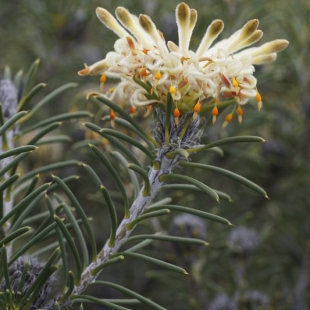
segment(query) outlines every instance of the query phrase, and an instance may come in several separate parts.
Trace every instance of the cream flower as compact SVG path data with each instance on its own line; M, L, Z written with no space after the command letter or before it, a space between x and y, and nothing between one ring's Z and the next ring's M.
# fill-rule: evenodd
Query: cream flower
M142 14L138 17L130 13L127 9L119 6L116 10L117 21L106 9L97 8L96 13L101 22L120 37L114 44L114 51L107 54L106 58L80 71L79 75L88 75L103 74L101 81L105 81L105 76L120 79L120 83L106 94L109 98L117 103L127 102L135 106L148 106L156 104L165 110L167 99L171 95L174 105L174 116L177 117L183 113L194 112L194 117L199 112L201 104L207 101L214 102L215 106L212 112L214 122L217 114L216 104L223 98L235 98L238 105L237 113L240 121L242 114L241 106L251 99L256 99L261 108L261 97L257 91L257 82L253 74L255 70L254 65L266 64L275 60L278 53L287 47L288 41L280 39L269 42L259 47L247 48L262 37L263 33L258 29L258 19L250 20L243 27L228 38L220 41L212 46L213 42L223 30L225 24L220 20L214 20L209 26L196 52L189 49L190 41L197 19L197 11L189 8L188 4L180 3L176 9L176 17L179 39L178 45L170 41L166 43L162 34L147 15Z

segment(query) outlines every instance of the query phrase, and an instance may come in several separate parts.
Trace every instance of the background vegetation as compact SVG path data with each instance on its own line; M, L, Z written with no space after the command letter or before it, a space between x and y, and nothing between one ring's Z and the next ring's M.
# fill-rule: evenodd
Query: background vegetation
M246 106L242 126L235 120L225 129L221 128L222 118L213 126L209 126L206 135L210 140L244 134L263 136L268 142L261 144L242 144L224 147L224 158L214 154L194 159L202 163L211 163L238 173L261 185L268 193L270 200L262 198L241 185L223 177L209 173L197 175L198 171L191 172L200 180L231 195L233 202L222 202L217 205L199 194L176 191L161 192L161 198L172 197L175 204L181 199L186 199L187 205L220 215L229 219L235 226L253 228L257 233L257 242L251 243L250 250L244 251L244 243L237 248L228 240L233 228L215 223L192 224L188 218L176 220L173 212L163 219L138 226L139 232L151 233L161 228L186 236L204 234L209 246L202 249L177 247L170 244L154 242L143 251L154 256L179 265L188 270L189 276L174 275L130 258L105 272L102 278L124 285L154 300L169 309L211 309L216 303L215 298L225 294L230 298L248 291L259 291L271 309L290 309L301 310L310 308L309 280L310 274L310 214L309 210L310 168L309 160L310 152L310 80L309 76L310 60L310 3L306 0L293 1L283 0L262 1L239 0L191 0L186 3L198 10L199 16L192 40L193 48L197 47L206 27L213 19L220 18L226 23L222 38L238 29L249 19L258 18L264 34L262 42L282 38L291 41L288 49L279 55L275 64L257 68L258 87L263 97L264 108L258 113L254 104ZM40 119L48 115L80 109L87 109L98 115L98 111L84 99L87 92L99 90L99 77L79 78L76 73L86 63L90 64L104 57L112 47L116 36L104 27L95 17L95 7L100 6L112 11L119 5L125 6L135 14L144 13L149 14L168 40L177 40L174 10L179 1L79 0L71 1L36 0L24 1L2 1L0 3L0 69L9 64L13 72L28 68L35 59L40 58L41 62L37 77L38 82L47 82L46 93L67 82L78 82L77 88L51 104L40 115ZM29 159L23 169L28 170L46 163L69 158L81 160L90 164L96 171L96 163L83 148L77 148L75 142L82 141L86 134L77 121L63 126L61 130L73 137L73 144L53 145L52 149L43 149ZM79 181L72 188L84 205L88 216L92 217L98 243L102 244L108 236L108 215L104 213L91 184ZM96 297L119 297L113 290L94 288ZM109 174L103 169L100 173L113 193L113 181L109 182ZM240 309L261 309L244 301L239 304ZM241 232L241 238L249 239L249 233ZM90 306L90 309L105 309L101 306ZM184 226L180 225L181 220L190 222ZM73 171L62 171L63 177ZM144 121L147 129L150 122Z

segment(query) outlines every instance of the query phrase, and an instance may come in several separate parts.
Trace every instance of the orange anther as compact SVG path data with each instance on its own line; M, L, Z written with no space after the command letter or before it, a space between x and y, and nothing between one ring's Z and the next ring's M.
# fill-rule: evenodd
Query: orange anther
M236 111L237 116L238 114L238 121L241 125L242 122L243 110L239 105Z
M175 119L175 123L176 127L178 126L179 122L180 112L178 108L175 108L173 112L173 115Z
M155 74L154 78L157 80L159 80L161 77L161 72L159 71Z
M242 116L243 114L243 110L239 105L236 111L236 113L238 116Z
M134 114L136 111L136 110L135 106L130 105L132 106L129 107L129 112L130 114Z
M228 122L232 121L233 115L232 113L229 113L227 116L226 114L225 121Z
M255 98L257 103L258 109L259 110L261 109L263 104L262 102L262 98L259 92L257 92Z
M107 82L106 81L106 75L103 73L100 78L100 82L103 83Z
M127 37L126 40L127 38L127 42L130 49L133 50L134 48L134 42L131 37Z
M115 114L114 110L111 109L110 112L110 116L111 124L112 128L115 128Z
M214 124L216 122L216 118L219 113L218 110L217 106L215 105L213 109L212 110L211 115L212 113L212 123Z
M150 51L149 50L144 48L142 51L145 55L146 54Z
M193 109L195 113L201 112L200 111L201 106L199 100L195 105Z
M175 108L175 109L173 113L174 117L180 117L180 112L178 108Z
M213 106L215 107L213 108L211 113L213 114L211 115L217 116L219 112L218 113L218 109L217 106Z

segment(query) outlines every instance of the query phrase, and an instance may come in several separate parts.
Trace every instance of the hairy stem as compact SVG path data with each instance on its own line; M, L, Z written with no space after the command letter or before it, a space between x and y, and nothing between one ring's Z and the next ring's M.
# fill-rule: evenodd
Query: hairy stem
M90 274L92 270L104 262L109 261L110 255L116 253L132 232L134 228L130 230L126 230L126 225L139 217L144 210L149 206L159 190L162 184L159 180L159 176L163 174L170 173L174 165L177 161L177 157L173 159L167 159L164 152L159 150L160 157L157 159L160 163L160 167L157 171L152 167L149 172L148 175L150 183L150 195L146 197L143 196L143 189L141 189L136 199L132 205L130 209L130 217L127 219L123 219L118 228L116 234L116 238L114 247L109 247L108 240L102 249L97 256L97 260L89 265L84 271L82 275L80 285L75 287L73 294L79 294L83 292L88 286L91 282L95 281L99 274L99 273L94 276Z

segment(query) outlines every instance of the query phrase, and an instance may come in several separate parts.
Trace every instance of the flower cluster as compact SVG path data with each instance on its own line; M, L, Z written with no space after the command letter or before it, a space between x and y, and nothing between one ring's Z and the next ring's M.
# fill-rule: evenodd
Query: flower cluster
M163 35L148 16L142 14L137 17L121 6L116 9L116 16L118 21L106 10L102 8L97 8L96 13L101 22L120 37L115 43L113 52L107 53L106 58L79 71L80 75L91 75L100 74L101 86L105 83L106 77L119 78L120 80L116 87L107 91L106 96L120 105L130 102L130 112L135 111L135 106L144 106L150 108L156 104L165 111L168 99L171 95L173 102L173 114L177 122L180 115L191 112L195 118L200 111L201 105L207 103L214 105L212 112L214 123L218 114L217 104L224 98L234 98L237 104L235 109L240 121L243 113L241 105L247 103L250 98L256 99L260 110L263 101L257 90L257 82L253 74L255 70L254 65L266 64L275 60L278 52L286 48L289 42L285 40L276 40L266 43L260 47L246 48L259 40L263 34L258 28L258 20L254 19L247 22L243 27L228 38L221 41L211 47L213 42L223 30L225 24L220 20L214 20L209 26L196 52L189 49L190 41L197 19L197 11L190 8L186 3L180 3L176 8L176 17L179 39L178 45L170 41L166 42ZM230 120L232 115L227 117L226 121Z

